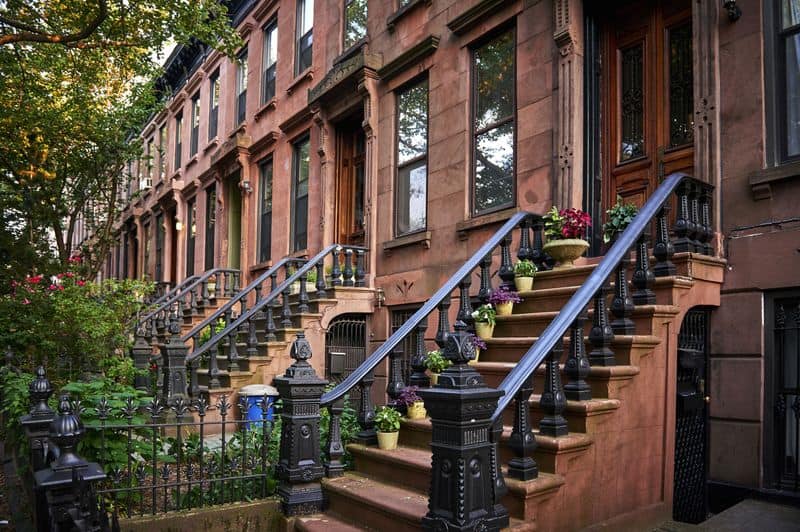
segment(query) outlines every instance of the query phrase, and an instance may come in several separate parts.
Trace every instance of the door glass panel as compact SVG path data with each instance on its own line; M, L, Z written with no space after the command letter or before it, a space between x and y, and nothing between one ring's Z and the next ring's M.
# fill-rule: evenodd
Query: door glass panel
M787 157L800 156L800 32L785 38L786 60L786 95ZM800 12L800 4L795 10ZM796 14L800 18L800 13Z
M670 147L674 147L689 144L693 141L693 84L692 39L691 24L685 24L669 30L669 131Z
M775 436L774 440L777 475L776 482L778 488L800 491L800 299L780 299L775 304L774 357L778 372L774 391L775 425Z
M625 161L644 155L644 91L643 68L643 44L640 43L621 51L621 135L620 160Z
M784 29L800 24L800 0L782 0L782 28Z

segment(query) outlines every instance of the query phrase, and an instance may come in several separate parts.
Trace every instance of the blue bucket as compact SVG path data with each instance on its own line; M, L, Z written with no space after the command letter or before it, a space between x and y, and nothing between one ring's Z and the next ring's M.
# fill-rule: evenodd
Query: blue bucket
M279 394L276 388L268 385L249 385L242 388L238 391L239 396L243 396L246 398L247 410L245 418L249 422L245 424L245 429L250 430L251 426L260 427L264 418L261 404L266 396L268 404L266 420L272 422L274 417L273 405Z

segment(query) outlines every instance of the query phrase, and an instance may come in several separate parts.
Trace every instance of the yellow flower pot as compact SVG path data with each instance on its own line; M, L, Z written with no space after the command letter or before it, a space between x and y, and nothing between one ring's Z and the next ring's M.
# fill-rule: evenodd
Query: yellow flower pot
M533 289L534 277L515 277L514 281L516 286L517 292L529 291Z
M480 338L484 339L488 339L492 337L494 328L494 324L491 324L487 322L475 322L476 333Z
M500 316L507 316L512 314L513 308L513 302L509 301L510 302L496 304L496 314Z
M430 372L430 378L431 386L434 386L438 384L438 381L439 373Z
M408 419L424 419L427 413L423 401L415 401L412 405L408 406L407 411L407 415Z
M378 447L383 450L393 450L397 448L398 441L399 437L399 431L391 432L382 432L378 431L377 434L378 443Z
M475 348L475 357L474 359L469 361L468 364L471 365L476 365L479 360L480 350L480 348L476 347Z

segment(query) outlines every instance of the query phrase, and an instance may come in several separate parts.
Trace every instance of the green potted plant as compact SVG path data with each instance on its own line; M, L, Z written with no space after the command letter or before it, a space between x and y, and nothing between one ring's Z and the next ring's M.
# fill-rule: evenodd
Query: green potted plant
M615 205L606 211L607 219L603 226L603 241L607 243L611 242L617 235L626 229L638 212L638 207L631 203L627 203L623 202L622 197L618 195L616 201Z
M432 386L438 384L438 378L440 373L452 365L451 361L445 358L439 350L435 350L427 353L427 356L425 360L425 366L430 372L431 382Z
M306 277L306 292L315 292L316 290L317 272L316 267L314 267L308 271Z
M396 449L399 436L401 413L391 406L384 406L377 409L374 418L374 423L377 430L378 445L380 449L387 450L392 450Z
M404 406L406 409L406 415L408 419L424 419L426 416L426 410L424 406L424 402L417 393L419 387L415 386L405 386L400 392L397 399L397 403Z
M211 324L206 327L202 330L198 339L199 345L202 345L209 341L213 336L223 331L226 327L226 323L223 318L219 318L215 324Z
M477 308L472 314L473 320L474 318L476 332L478 336L485 340L492 337L496 321L496 310L489 304L484 304Z
M492 291L488 302L495 307L496 315L504 316L512 314L514 303L518 303L522 301L516 291L510 290L502 285L496 290Z
M535 274L538 270L535 264L531 261L527 259L521 259L514 266L514 271L515 275L514 280L516 288L518 292L528 291L532 290Z
M555 205L543 217L545 224L545 233L547 240L543 247L544 251L557 261L557 269L569 268L574 266L574 261L582 255L589 248L589 244L585 239L586 231L591 225L591 217L582 210L572 208L559 210Z

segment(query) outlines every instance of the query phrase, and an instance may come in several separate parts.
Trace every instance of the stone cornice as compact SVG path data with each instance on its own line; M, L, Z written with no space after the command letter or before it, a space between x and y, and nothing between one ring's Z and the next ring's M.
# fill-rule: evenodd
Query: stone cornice
M435 52L439 45L440 37L435 35L430 35L425 38L386 64L376 72L383 81L387 81L391 79Z
M257 141L251 144L249 148L250 153L254 155L266 149L270 146L276 142L280 135L280 133L276 130L272 130L262 137Z
M270 0L265 2L264 2L257 8L253 11L252 15L255 20L260 23L264 21L267 17L272 15L273 8L278 4L278 0Z
M368 70L377 71L381 66L381 60L380 55L365 53L362 48L361 52L333 66L331 69L319 83L308 91L308 101L309 105L315 102L341 84L352 76L359 77L359 72L364 72Z
M299 126L302 125L312 117L311 109L307 106L305 106L296 113L277 126L286 134L289 134Z
M447 23L447 27L455 34L459 36L463 35L482 21L488 16L497 8L504 4L506 0L483 0Z

